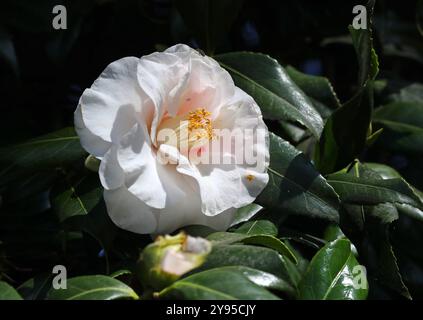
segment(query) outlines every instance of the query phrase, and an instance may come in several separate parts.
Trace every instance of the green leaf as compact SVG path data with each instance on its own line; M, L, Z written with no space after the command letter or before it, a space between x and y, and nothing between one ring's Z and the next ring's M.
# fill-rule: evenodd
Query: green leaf
M88 214L82 215L75 215L70 217L63 222L63 227L68 231L76 231L80 232L82 231L88 234L93 238L98 241L99 245L104 249L105 257L105 266L104 273L110 274L109 253L112 249L113 244L119 230L109 217L105 205L104 201L102 198Z
M53 209L58 216L60 221L62 222L71 217L82 215L86 215L93 210L96 205L98 205L102 198L103 191L97 174L91 173L84 175L78 175L74 177L65 177L60 184L56 185L52 192L51 198L51 202Z
M400 207L395 203L389 202L391 200L386 198L386 202L373 205L364 205L344 203L342 212L342 229L353 242L358 250L360 258L367 268L369 280L373 281L374 284L381 284L390 288L407 298L410 298L410 294L403 280L397 261L395 253L390 241L390 224L399 218ZM378 170L370 169L369 165L363 165L357 162L344 173L359 179L372 179L376 180L389 179L393 177L399 180L403 179L393 172L388 170L389 167L385 166L382 167L375 164L370 165ZM370 293L375 289L370 286ZM383 176L376 170L383 172Z
M384 179L397 178L401 178L401 176L398 171L387 165L376 163L366 162L364 165L368 168L375 172L379 175Z
M409 185L404 179L400 178L383 179L379 176L359 176L343 173L337 173L328 176L328 181L339 195L343 203L362 205L374 205L386 203L390 203L394 204L396 208L413 217L423 221L423 201L412 186Z
M257 221L252 221L244 223L233 232L249 235L264 235L277 236L278 231L276 226L271 222L267 220L255 220Z
M341 105L332 86L328 79L324 77L311 75L303 73L291 66L287 66L285 69L289 76L308 97L312 103L316 111L320 114L323 119L326 119ZM283 132L281 136L287 135L290 141L294 142L296 145L305 139L305 137L309 136L307 132L301 127L295 124L283 121L279 121Z
M174 283L160 292L156 297L167 299L209 300L239 300L237 299L246 300L276 300L279 298L272 294L265 289L251 281L244 275L237 271L227 270L221 268L218 268L194 274Z
M328 79L324 77L320 76L316 76L303 73L291 66L287 66L285 69L288 74L293 81L297 84L306 95L325 106L330 110L336 109L340 106L340 102L334 90L332 85Z
M364 204L373 205L381 203L390 202L395 203L408 204L417 208L421 208L422 204L419 198L404 180L398 178L390 179L377 179L358 177L345 174L333 174L328 176L328 181L340 196L342 201L346 203L357 204Z
M285 293L291 297L295 297L296 293L295 289L291 285L285 281L277 277L272 274L255 269L247 267L241 266L230 266L226 267L222 267L218 270L227 271L232 271L241 274L247 278L252 282L261 287L265 288L269 290L275 290L280 291Z
M299 122L305 126L312 132L315 137L319 137L323 127L323 121L319 113L315 110L311 101L289 76L283 68L275 59L263 54L247 52L234 52L217 56L215 58L231 75L236 85L252 96L260 107L266 119L279 120L284 120L294 122Z
M330 221L337 222L339 218L338 213L339 200L337 195L333 189L314 167L310 161L300 152L288 143L274 134L270 133L270 165L268 170L269 176L269 183L257 199L257 202L267 208L276 208L280 212L287 214L296 214L322 218ZM282 217L274 217L277 219Z
M110 277L114 278L118 278L124 275L130 275L133 273L129 270L125 269L122 269L115 271L111 274L110 273Z
M214 52L216 47L227 37L231 27L237 16L243 4L243 0L234 0L230 1L224 0L177 0L176 5L184 21L195 35L200 44L200 47L204 49L208 55L212 55Z
M84 170L82 173L78 172L66 176L58 184L53 187L50 198L52 209L67 230L78 231L84 231L96 239L105 251L106 273L109 273L109 264L108 253L111 249L112 244L117 232L117 228L108 216L102 195L103 189L98 178L98 174Z
M350 34L352 38L354 47L357 55L358 63L359 67L358 80L360 86L364 87L369 80L374 80L379 72L379 67L378 58L376 53L373 47L373 43L372 32L371 28L365 29L355 29L351 26L349 26ZM374 1L370 0L367 6L370 11L368 14L368 18L372 18L373 13ZM371 19L367 22L371 26L372 24Z
M383 147L390 150L414 153L419 154L423 154L423 100L419 102L394 102L376 109L373 118L374 122L384 128L384 133L381 138L380 141Z
M323 237L325 241L329 242L345 237L345 236L342 231L338 225L331 224L325 229L324 234L324 236Z
M377 56L373 48L373 44L371 26L371 20L373 12L374 1L370 0L367 5L368 29L357 29L349 27L353 43L357 56L359 68L358 75L359 90L353 97L339 108L331 115L326 123L320 140L315 152L316 165L320 172L326 174L334 172L343 168L360 155L366 145L369 129L371 125L371 118L373 107L373 82L378 72L378 63Z
M67 280L67 289L56 289L52 288L48 293L48 299L53 300L104 300L127 299L139 299L138 295L134 291L134 290L118 280L113 278L101 275L94 275L90 276L83 276L72 278Z
M364 274L357 274L355 267L360 266L351 251L351 243L346 239L339 239L329 243L316 254L311 261L300 285L300 299L315 300L361 300L366 299L368 291L367 284L367 280ZM360 283L355 277L360 275L363 277L362 281L366 281ZM361 288L361 284L366 288Z
M224 232L216 232L209 235L206 239L214 241L214 245L225 245L237 243L242 243L247 244L258 245L270 248L275 250L281 254L285 256L295 263L297 263L296 257L292 251L279 239L271 235L261 234L252 234L252 235L240 233Z
M52 273L41 274L37 275L33 278L29 279L17 288L18 292L23 296L25 300L41 300L46 298L47 292L51 289L52 280L54 276Z
M36 172L29 174L21 179L19 179L8 184L6 191L2 193L3 201L3 205L6 206L15 205L16 209L22 206L27 206L28 202L36 197L49 190L57 178L58 174L56 171L43 171L41 172ZM25 211L25 214L33 210L19 210L20 212ZM35 209L35 208L31 206L31 209Z
M253 203L238 209L237 210L236 214L235 212L235 217L233 221L230 226L231 227L243 222L248 221L260 211L264 208L263 207L257 204Z
M360 209L360 213L364 215L365 219L363 226L363 230L357 235L355 240L359 255L365 265L366 265L369 279L373 278L382 284L386 287L390 288L408 299L412 299L410 293L403 279L403 275L398 264L396 254L390 240L390 234L391 232L390 225L394 220L398 219L398 213L394 207L388 207L380 205L372 208L365 207L356 209ZM354 207L349 209L348 214L353 214ZM372 292L372 287L369 288Z
M22 300L22 298L14 288L7 283L3 281L0 281L0 300Z
M373 117L374 121L382 124L387 127L400 132L408 132L423 131L423 101L418 102L412 101L410 102L394 102L376 109Z
M392 94L388 97L390 102L405 102L412 103L410 102L422 103L423 101L423 84L421 83L413 83L411 84L406 86L400 89L398 93L394 93Z
M379 138L381 136L383 132L383 128L381 128L375 131L371 131L371 132L366 138L366 147L371 147Z
M80 144L79 139L73 128L66 128L59 131L28 141L28 142L0 149L0 178L1 184L6 184L17 177L26 174L44 169L52 169L69 165L82 158L86 155Z
M294 262L280 254L276 251L272 249L263 247L248 245L228 244L223 244L219 245L214 245L212 251L207 258L205 262L197 271L226 266L244 266L270 273L282 279L290 284L291 286L296 287L301 277L301 276Z

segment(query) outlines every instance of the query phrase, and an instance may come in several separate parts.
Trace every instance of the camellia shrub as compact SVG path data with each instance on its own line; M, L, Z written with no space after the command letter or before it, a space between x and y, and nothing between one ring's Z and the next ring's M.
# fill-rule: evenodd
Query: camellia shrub
M345 37L326 40L333 43L344 42L355 51L354 61L345 59L344 63L353 65L354 85L339 98L330 80L323 75L314 75L257 50L215 52L216 47L229 31L244 3L240 1L175 0L173 9L195 39L187 44L162 45L140 57L124 56L104 64L93 82L81 91L72 107L73 125L26 141L5 145L0 152L0 299L266 299L360 300L367 299L409 299L422 297L423 257L419 248L422 244L423 198L421 178L423 143L423 84L407 83L398 90L384 72L382 56L387 50L375 36L375 2L371 1L352 11L359 14L349 26L343 25ZM414 176L397 162L409 161L419 174ZM396 157L396 162L385 160L392 155ZM418 18L416 30L421 30Z

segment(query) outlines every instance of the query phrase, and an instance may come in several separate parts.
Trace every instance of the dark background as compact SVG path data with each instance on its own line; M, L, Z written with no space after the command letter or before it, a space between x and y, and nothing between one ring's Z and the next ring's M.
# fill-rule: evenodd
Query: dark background
M7 144L67 126L72 125L72 114L84 89L89 86L109 63L125 56L141 56L177 43L186 43L194 47L198 46L193 34L184 24L172 0L75 0L71 1L43 0L3 0L0 5L0 90L1 102L0 143ZM352 47L348 42L348 27L353 18L352 7L364 1L245 0L240 12L230 32L217 48L216 53L246 50L266 53L278 59L283 65L290 64L307 73L325 75L330 79L342 102L350 97L356 81L356 61ZM400 85L403 80L411 82L420 80L423 70L423 40L416 27L416 1L388 1L378 0L375 9L375 43L381 66L380 78L394 79ZM68 17L67 30L55 30L52 26L52 8L58 4L65 4Z

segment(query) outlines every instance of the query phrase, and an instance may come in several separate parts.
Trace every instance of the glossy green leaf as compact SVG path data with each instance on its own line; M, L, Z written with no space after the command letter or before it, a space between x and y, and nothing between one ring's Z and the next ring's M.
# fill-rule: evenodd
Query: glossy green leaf
M109 264L108 253L111 249L112 244L118 229L111 220L107 213L103 198L103 189L98 178L98 174L84 170L82 173L77 173L66 176L54 186L50 195L50 200L52 209L67 230L78 231L82 231L87 233L99 242L101 246L105 251L106 274L109 272Z
M101 275L94 275L90 276L83 276L72 278L67 280L67 289L57 289L51 288L48 294L48 299L53 300L104 300L127 299L138 299L138 295L134 291L134 290L118 280L114 279L114 278Z
M329 243L324 247L313 257L303 278L300 285L300 298L308 300L359 300L366 299L368 291L366 276L360 271L360 267L351 250L351 243L346 239L339 239Z
M109 255L119 230L117 226L112 221L109 216L103 199L101 198L100 200L92 209L88 214L81 214L72 216L63 221L63 227L67 230L87 233L94 239L98 241L98 243L104 250L105 259L104 260L105 267L104 272L108 275L110 272ZM74 199L71 201L78 201Z
M397 259L396 254L390 240L390 224L398 219L398 212L395 207L389 204L381 204L373 207L348 206L345 212L350 216L344 220L352 217L356 220L358 216L364 217L359 231L355 230L351 232L352 239L356 244L360 258L366 266L369 278L385 286L411 300L410 292L404 282L403 277ZM373 291L371 285L369 290ZM349 229L353 226L350 224Z
M290 284L291 286L296 287L301 277L301 276L294 262L272 249L259 246L235 244L223 244L213 246L212 251L207 258L205 263L197 270L205 270L218 267L229 266L244 266L270 273L282 279Z
M0 281L0 300L22 300L22 298L14 288L7 283L3 281Z
M223 268L218 268L194 274L174 283L160 292L157 297L165 299L178 299L201 300L239 300L237 299L245 300L249 299L260 300L276 300L279 298L267 290L251 281L238 270L227 270Z
M55 171L50 170L50 171L35 172L27 175L24 177L8 184L6 191L2 194L3 200L3 204L7 206L13 206L18 209L21 205L25 207L28 202L37 197L41 197L41 194L48 191L57 178L59 174ZM29 213L33 210L25 210L27 212L24 213ZM36 209L32 207L31 209Z
M132 275L132 272L129 270L125 269L121 269L116 271L114 271L111 275L110 273L110 277L114 278L118 278L122 276L128 275Z
M290 142L295 146L296 146L307 137L311 136L310 135L307 130L307 129L302 126L302 125L289 122L283 120L279 120L278 123L280 126L280 128L273 128L274 133L282 137L286 140Z
M410 131L413 132L417 130L423 130L423 100L419 102L414 101L404 102L394 102L376 109L373 118L375 122L379 122L387 127L400 132L406 132Z
M241 243L254 245L258 245L270 248L275 250L281 254L287 257L297 264L297 259L291 250L279 239L271 235L263 234L252 234L225 232L217 232L209 235L207 239L213 241L214 245L226 245L236 243Z
M300 152L288 143L274 134L270 133L270 165L268 170L269 176L269 183L258 198L257 202L267 208L273 208L278 209L278 212L286 214L296 214L322 218L332 221L337 222L339 218L338 213L339 200L337 195L333 189L314 167L310 161ZM281 217L275 217L276 220Z
M390 150L407 152L419 154L423 154L423 100L419 102L412 101L410 102L394 102L376 109L373 118L374 122L384 128L384 133L381 138L381 142L382 146Z
M413 102L422 103L423 101L423 84L421 83L413 83L411 84L406 86L400 89L399 92L391 94L388 98L390 102L409 102L407 103Z
M241 225L241 226L234 230L234 232L249 235L266 235L277 236L278 231L276 226L270 221L266 220L255 220L257 221L253 221L247 222Z
M53 189L51 199L52 207L58 216L60 221L62 222L71 217L81 215L86 215L93 210L96 205L98 205L101 200L103 192L103 188L102 188L97 174L89 173L85 175L73 177L66 177Z
M358 61L359 68L358 72L358 81L360 86L364 87L369 80L374 80L377 75L379 71L379 67L378 58L373 46L372 29L372 19L374 3L374 0L370 0L367 5L367 7L370 12L368 12L368 23L371 27L367 29L355 29L351 26L349 26L349 30L352 38Z
M328 111L333 110L341 106L340 102L334 90L332 85L328 79L324 77L320 76L316 76L303 73L291 66L287 66L285 69L288 74L293 81L300 87L305 94L316 101L321 103L329 109ZM316 108L316 103L313 103L315 106Z
M371 132L366 138L366 147L371 147L379 138L382 134L383 132L383 128L381 128L375 131L371 131Z
M413 187L408 184L404 179L400 178L383 179L377 176L359 176L342 173L337 173L328 176L328 181L340 196L343 203L363 205L374 205L386 203L392 203L396 208L413 217L423 221L423 204L422 200Z
M0 149L0 180L2 184L10 182L17 176L35 171L39 171L43 169L52 169L69 165L82 158L86 155L80 144L79 139L73 128L66 128L61 130L29 141L21 144Z
M332 224L327 227L326 228L324 232L323 238L328 242L334 241L334 240L345 237L345 236L342 231L338 225L337 225Z
M176 5L184 21L194 34L199 42L201 48L205 50L207 54L211 55L214 53L215 49L228 35L230 28L242 6L244 0L234 0L230 1L222 0L177 0Z
M363 164L368 168L375 172L379 175L384 179L398 178L402 178L401 177L400 173L393 168L387 165L379 163L375 163L367 162Z
M247 267L241 266L230 266L226 267L222 267L218 270L231 271L241 274L247 278L252 282L261 287L271 290L275 290L280 291L285 293L291 297L295 297L296 293L295 289L288 283L280 278L279 278L272 274L255 269Z
M234 52L215 56L216 60L230 73L236 85L252 96L261 108L264 118L275 120L283 120L301 123L311 131L315 137L319 137L323 127L323 121L319 113L315 110L311 101L289 76L280 64L275 59L263 54L247 52Z
M44 273L36 276L28 280L21 285L17 289L22 296L25 300L40 300L45 299L46 296L51 287L52 281L55 275L51 273Z
M387 202L406 204L414 206L417 208L421 208L422 204L419 198L404 180L398 178L388 179L377 179L357 177L345 174L333 174L328 177L328 181L340 196L343 202L355 204L367 204L372 205Z

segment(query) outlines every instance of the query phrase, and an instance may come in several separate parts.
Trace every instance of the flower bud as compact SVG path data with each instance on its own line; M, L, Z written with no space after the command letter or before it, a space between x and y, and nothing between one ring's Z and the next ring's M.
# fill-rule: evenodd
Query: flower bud
M143 250L137 263L137 277L144 287L158 291L178 280L181 276L203 264L207 256L211 250L211 243L205 239L198 237L192 237L182 232L174 236L167 235L157 237L155 241Z
M100 160L91 155L89 155L85 160L85 167L90 170L94 172L99 172Z

